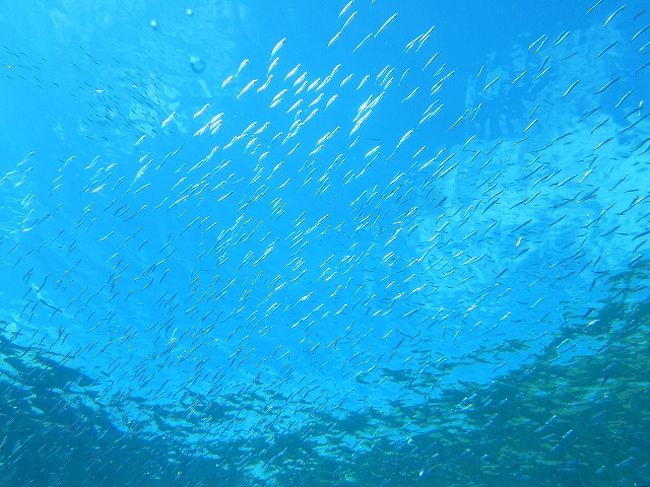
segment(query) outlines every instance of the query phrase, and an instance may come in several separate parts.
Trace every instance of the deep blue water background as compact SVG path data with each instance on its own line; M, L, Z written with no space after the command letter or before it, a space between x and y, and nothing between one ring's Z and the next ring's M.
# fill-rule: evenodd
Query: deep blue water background
M0 485L600 485L644 485L649 475L647 297L648 168L646 107L650 20L642 2L589 4L582 2L399 2L358 0L338 19L345 2L100 2L3 2L0 14L1 99L0 226L0 385L3 399L0 413ZM258 92L270 69L272 48L284 38L268 89ZM386 30L353 53L355 45L397 13ZM405 53L405 45L433 26L428 41ZM352 133L356 120L373 101L377 103L359 131ZM221 111L223 127L195 134ZM330 48L327 43L353 12L357 15ZM221 86L246 58L249 62L229 85ZM286 87L282 102L273 108L273 97ZM248 93L240 93L253 78L259 81ZM293 82L306 71L304 89ZM286 113L300 97L303 105Z

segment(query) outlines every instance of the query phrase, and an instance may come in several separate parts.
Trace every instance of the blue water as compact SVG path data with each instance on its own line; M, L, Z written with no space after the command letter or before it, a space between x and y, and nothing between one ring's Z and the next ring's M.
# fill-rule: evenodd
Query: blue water
M649 128L645 103L650 72L650 16L643 2L433 2L370 0L301 3L284 1L129 2L60 0L49 2L2 2L0 17L0 131L4 156L0 161L0 486L176 485L181 486L650 485L648 351Z

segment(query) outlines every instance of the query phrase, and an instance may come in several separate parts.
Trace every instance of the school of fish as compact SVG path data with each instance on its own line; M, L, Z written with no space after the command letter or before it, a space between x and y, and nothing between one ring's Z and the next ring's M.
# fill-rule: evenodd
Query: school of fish
M2 286L0 320L0 382L5 404L0 410L0 465L7 478L26 486L32 468L54 485L69 485L72 465L89 478L87 485L194 485L479 485L562 484L563 479L600 479L604 485L626 485L650 475L647 440L638 436L638 448L618 448L590 465L580 441L607 421L608 387L624 387L624 360L599 361L613 351L633 350L649 323L641 307L648 297L645 269L650 233L650 126L645 101L650 74L650 15L644 7L601 0L582 9L590 29L535 33L518 40L506 60L477 59L475 72L465 77L444 50L434 7L423 9L424 28L411 32L397 1L350 0L321 22L326 34L313 55L300 60L301 46L281 34L264 51L226 62L218 81L204 81L195 105L180 102L174 93L183 88L123 62L118 84L83 82L76 89L93 104L74 132L58 128L67 156L55 161L34 137L31 150L0 167ZM551 384L549 370L567 370L565 380L587 360L598 379L585 397L563 396L562 375L551 375L558 390L536 390L539 403L524 398L527 381ZM55 90L14 46L1 46L5 79ZM493 439L517 430L529 440L519 457L512 443ZM621 298L627 311L606 326L604 306ZM554 470L554 476L537 484L526 467L535 464ZM34 461L33 456L57 458L62 466L56 476ZM580 422L558 404L553 397L590 411ZM616 421L618 434L637 436L643 427ZM83 50L75 63L101 66L91 51ZM160 36L166 24L160 18L143 27ZM17 428L19 411L37 418ZM199 7L185 15L199 17Z

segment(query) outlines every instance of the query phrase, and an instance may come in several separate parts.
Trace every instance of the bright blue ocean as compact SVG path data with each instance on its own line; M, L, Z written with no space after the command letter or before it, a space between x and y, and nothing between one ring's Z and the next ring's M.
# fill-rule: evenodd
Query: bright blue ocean
M152 1L0 1L0 486L650 486L650 378L649 371L650 170L650 13L646 2L605 0L457 1Z

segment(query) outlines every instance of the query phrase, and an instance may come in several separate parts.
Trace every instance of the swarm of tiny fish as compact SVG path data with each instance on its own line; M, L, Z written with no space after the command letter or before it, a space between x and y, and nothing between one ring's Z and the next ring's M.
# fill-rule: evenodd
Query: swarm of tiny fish
M92 102L91 114L80 114L74 133L52 121L67 157L54 161L36 138L23 159L3 163L0 187L3 209L0 224L3 308L0 312L0 447L1 485L605 485L645 485L650 474L647 363L650 124L644 103L650 68L650 14L642 7L599 1L584 8L588 28L523 35L503 62L477 59L474 73L461 77L437 35L435 7L423 8L424 28L402 23L398 3L351 0L324 20L315 64L287 34L267 46L265 55L226 61L219 82L200 81L202 91L192 106L179 101L183 87L122 60L119 85L85 83L79 88ZM5 78L17 83L34 83L46 93L61 86L42 78L41 69L56 78L42 59L29 66L15 46L3 46ZM192 54L192 73L205 76L211 65ZM85 47L78 64L102 65ZM163 35L164 21L150 20L152 35Z

